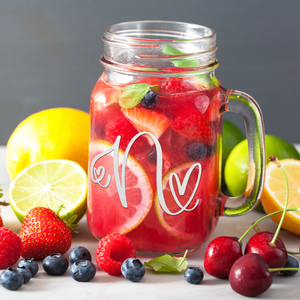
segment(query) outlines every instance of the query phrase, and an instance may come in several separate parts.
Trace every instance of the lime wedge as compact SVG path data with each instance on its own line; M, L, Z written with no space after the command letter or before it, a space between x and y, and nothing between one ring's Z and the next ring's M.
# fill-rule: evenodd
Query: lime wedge
M25 216L30 209L39 206L48 207L55 211L61 204L65 205L60 214L62 217L71 212L77 215L76 224L82 217L86 210L87 184L87 175L84 169L77 163L69 160L55 159L38 162L31 165L23 170L11 181L8 192L8 197L12 208L19 220L22 222Z

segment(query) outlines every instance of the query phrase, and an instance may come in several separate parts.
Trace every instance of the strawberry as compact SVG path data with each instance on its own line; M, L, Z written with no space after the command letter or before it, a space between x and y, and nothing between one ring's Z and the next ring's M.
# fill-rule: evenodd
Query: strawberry
M36 259L43 259L47 256L53 253L58 253L63 254L69 250L72 242L72 231L77 225L72 224L75 220L77 216L69 214L66 217L67 221L58 216L60 211L63 207L61 204L56 212L46 207L36 207L30 210L25 217L21 227L19 236L22 242L22 248L21 257L28 257Z
M131 122L128 121L120 111L115 113L115 114L111 116L110 120L106 123L105 130L106 137L109 142L113 144L118 136L121 136L120 144L120 148L125 151L127 146L131 140L138 132L138 131ZM144 136L142 136L136 140L136 141L132 146L130 151L133 153L139 152L144 147L149 147L149 144Z
M177 116L174 120L172 126L174 130L175 130L184 136L192 140L200 141L205 144L210 145L214 145L216 137L215 132L211 127L206 117L197 110L183 110L182 113Z
M133 125L137 130L139 132L147 132L152 133L158 140L160 137L170 125L170 121L164 115L148 109L136 106L136 107L129 109L120 109L125 116ZM145 135L149 142L151 146L155 143L149 135Z

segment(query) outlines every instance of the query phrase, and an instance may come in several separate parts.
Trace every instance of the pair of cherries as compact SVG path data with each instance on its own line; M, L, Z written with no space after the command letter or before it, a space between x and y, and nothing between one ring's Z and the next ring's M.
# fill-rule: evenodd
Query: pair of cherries
M219 278L228 278L233 289L237 292L245 296L256 296L267 290L272 285L272 276L275 272L271 274L270 270L284 267L287 260L288 256L285 246L281 239L277 237L276 241L274 246L270 244L274 236L271 232L264 231L258 233L251 237L247 244L243 255L240 242L237 238L228 236L221 236L215 239L208 245L204 259L204 267L209 275Z
M204 259L204 267L209 275L219 278L229 278L230 285L234 291L242 295L251 297L259 295L266 291L272 285L272 276L282 270L288 259L288 253L284 244L278 236L283 220L287 211L300 211L300 208L293 208L287 209L289 194L288 180L285 171L276 156L272 156L268 159L281 169L285 179L286 185L286 198L284 210L278 211L265 216L257 221L244 233L240 239L234 237L222 236L215 239L208 245ZM277 213L283 213L275 234L265 231L257 233L251 237L246 245L243 256L241 242L245 235L261 221L266 218ZM299 265L294 268L284 268L285 272L290 269L290 275L294 275L299 269Z

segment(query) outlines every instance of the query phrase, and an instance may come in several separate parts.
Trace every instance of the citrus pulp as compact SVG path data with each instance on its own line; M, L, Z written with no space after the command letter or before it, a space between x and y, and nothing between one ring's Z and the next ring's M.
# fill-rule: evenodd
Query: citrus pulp
M65 205L61 212L61 217L70 212L77 216L76 223L82 218L86 210L87 182L87 176L85 171L80 165L75 162L67 160L61 160L56 159L52 160L47 160L32 164L24 169L11 181L8 192L9 201L13 210L21 223L29 210L37 206L48 207L55 211L61 205Z
M261 199L262 206L267 214L284 209L286 198L286 185L284 177L279 167L272 163L267 164L266 172L265 185ZM284 159L279 161L286 172L289 188L288 208L300 207L300 161L293 159ZM291 211L286 213L282 226L285 229L297 235L300 235L300 213ZM273 221L279 224L280 220L282 214L277 214L271 217Z

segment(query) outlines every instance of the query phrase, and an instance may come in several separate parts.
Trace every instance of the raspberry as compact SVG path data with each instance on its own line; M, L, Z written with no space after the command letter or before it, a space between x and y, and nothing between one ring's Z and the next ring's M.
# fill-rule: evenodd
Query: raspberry
M3 227L3 221L0 215L0 227Z
M96 252L96 260L97 264L102 270L110 275L115 276L121 275L121 266L123 262L128 258L136 258L136 250L134 245L132 241L126 236L122 234L118 233L111 233L103 238L103 239L99 241Z
M17 262L20 257L21 252L22 248L22 244L21 240L15 233L10 230L6 228L2 227L1 229L0 227L0 269L5 268L6 268L13 265Z

